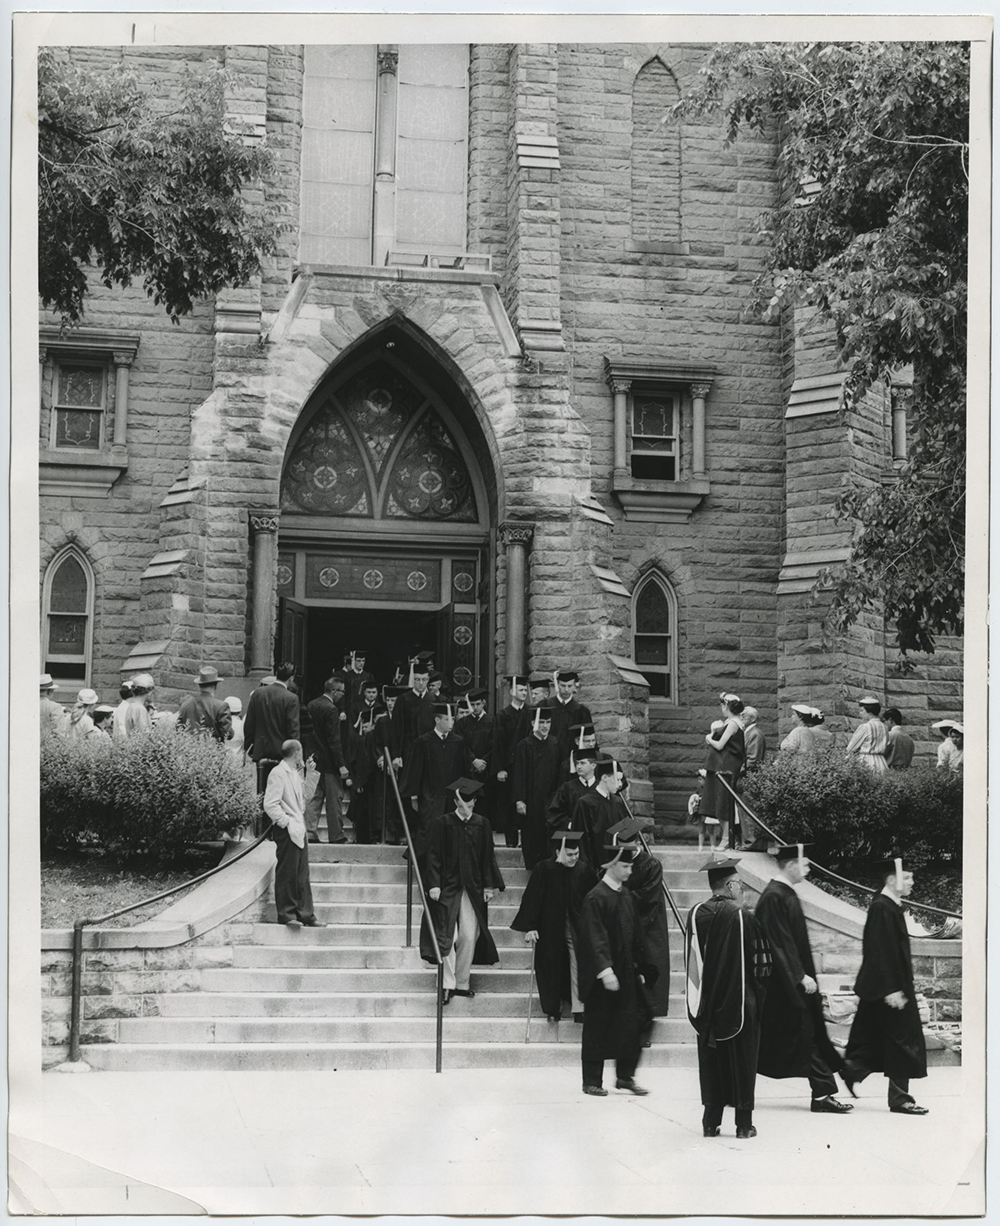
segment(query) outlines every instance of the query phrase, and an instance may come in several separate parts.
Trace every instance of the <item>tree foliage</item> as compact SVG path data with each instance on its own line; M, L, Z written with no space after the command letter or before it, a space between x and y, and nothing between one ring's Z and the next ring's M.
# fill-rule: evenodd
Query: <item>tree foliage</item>
M756 282L752 306L766 316L798 303L813 306L834 328L844 363L850 367L845 394L855 399L912 365L914 384L907 460L894 483L848 489L837 504L837 514L855 521L852 559L836 580L829 624L839 631L851 625L865 609L883 609L902 653L934 650L935 635L960 632L963 625L968 197L969 57L966 43L723 44L710 53L694 91L674 109L678 115L723 114L731 142L744 129L777 132L783 197L759 222L769 250L766 269Z
M272 156L261 144L245 142L246 131L225 116L226 72L216 64L179 70L168 100L156 97L125 64L99 69L78 66L53 50L41 50L38 62L39 278L41 302L73 324L81 320L88 291L87 268L96 267L105 286L130 286L135 279L174 320L192 310L195 300L230 285L246 284L259 269L261 256L274 251L279 215L264 203L259 189L272 170Z

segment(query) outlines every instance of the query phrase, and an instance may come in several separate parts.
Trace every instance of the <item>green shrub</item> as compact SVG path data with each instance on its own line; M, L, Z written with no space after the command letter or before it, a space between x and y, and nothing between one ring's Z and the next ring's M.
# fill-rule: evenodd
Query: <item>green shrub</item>
M817 862L831 868L856 865L900 850L914 872L926 868L940 869L942 862L960 864L962 848L962 781L959 775L930 768L914 768L877 774L858 762L840 758L784 754L745 780L744 799L761 820L784 840L814 843L810 854Z
M47 736L43 739L41 765L41 830L43 847L67 847L91 836L106 852L122 860L139 856L161 864L179 858L191 844L218 838L223 830L250 824L259 808L253 785L226 747L209 738L165 728L118 742L76 741Z

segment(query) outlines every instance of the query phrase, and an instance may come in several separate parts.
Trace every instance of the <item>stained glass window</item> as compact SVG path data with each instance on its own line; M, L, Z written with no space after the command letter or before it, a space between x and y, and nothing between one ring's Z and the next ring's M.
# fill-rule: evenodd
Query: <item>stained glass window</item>
M70 552L57 562L47 586L45 668L53 677L66 681L85 681L88 670L88 637L90 613L91 585L87 572L79 559Z
M633 657L650 684L650 696L674 699L672 688L674 636L671 602L666 589L655 577L650 576L642 585L635 597L633 621L634 636Z
M381 479L385 463L394 442L405 425L417 412L423 403L423 396L388 363L379 361L367 367L347 382L337 393L338 399L355 425L367 448L377 480Z
M318 514L367 516L371 514L367 475L361 457L335 406L329 402L317 414L298 440L285 472L282 484L282 508Z
M388 517L475 522L476 510L469 473L457 446L437 414L429 410L406 441L389 479L389 490L385 512Z
M73 366L60 364L56 369L56 392L54 406L54 445L60 448L100 450L102 422L105 405L106 368L94 366Z

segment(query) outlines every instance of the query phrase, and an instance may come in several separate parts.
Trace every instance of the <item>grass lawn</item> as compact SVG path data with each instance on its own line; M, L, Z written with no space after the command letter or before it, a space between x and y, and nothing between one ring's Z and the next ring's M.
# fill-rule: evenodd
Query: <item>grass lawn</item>
M218 852L191 852L184 866L165 870L156 870L140 864L124 865L95 850L82 850L76 853L52 853L41 861L41 914L43 928L70 928L76 919L97 917L141 901L174 886L182 884L213 866L218 860ZM107 922L107 927L130 927L151 918L183 896L183 891L167 899Z

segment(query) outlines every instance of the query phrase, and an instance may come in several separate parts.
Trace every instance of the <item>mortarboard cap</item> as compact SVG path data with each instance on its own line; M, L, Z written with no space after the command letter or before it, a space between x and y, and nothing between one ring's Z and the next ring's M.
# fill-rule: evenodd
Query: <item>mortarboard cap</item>
M382 699L384 703L391 698L398 698L401 694L406 692L406 687L395 685L383 685L381 691Z
M579 680L579 675L576 671L568 670L564 671L560 670L555 673L555 678L557 682L574 682Z
M551 691L551 681L548 676L540 675L536 675L529 678L529 687L532 689L543 688Z
M462 777L447 785L447 790L455 792L466 800L472 799L482 788L482 784L464 777Z
M772 850L775 857L779 863L783 863L789 860L804 858L807 854L808 850L813 844L809 843L790 843L792 844L777 845Z
M551 721L552 717L552 707L541 705L535 708L533 722L546 721Z
M872 864L881 875L895 874L898 878L903 871L903 859L901 855L895 854L889 856L876 859Z
M564 829L560 829L552 832L550 838L552 842L559 843L565 842L577 846L584 836L582 830ZM571 822L566 824L571 827Z
M423 675L427 675L430 670L427 661L422 659L418 656L411 664L411 676L416 674Z
M518 674L515 673L506 675L504 679L506 680L509 686L521 685L525 686L529 686L529 678L527 674Z
M602 758L598 756L595 775L598 780L609 774L616 773L621 771L621 767L618 761L611 757Z
M430 673L430 682L432 683L440 681L443 682L444 680L444 675L439 671L434 671Z
M633 818L629 817L621 820L606 831L607 835L617 837L619 842L631 842L638 839L640 832L640 824Z
M488 697L488 691L484 688L477 688L469 691L467 695L467 698L470 703L475 701L484 700Z
M633 841L637 838L639 828L633 819L625 819L607 830L605 834L601 859L602 866L606 867L620 859L631 863L641 848Z
M710 886L736 873L741 857L726 856L712 859L701 867L698 871L707 873Z
M446 702L433 703L433 713L435 717L444 716L454 717L454 705Z
M596 762L598 758L598 751L596 747L587 747L579 748L575 747L571 754L571 758L576 762L587 760Z

